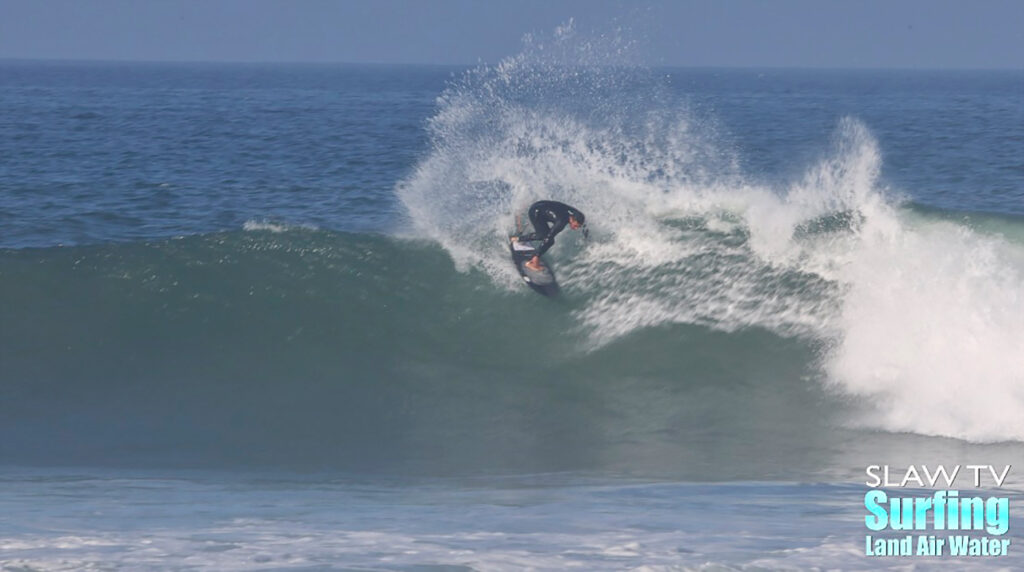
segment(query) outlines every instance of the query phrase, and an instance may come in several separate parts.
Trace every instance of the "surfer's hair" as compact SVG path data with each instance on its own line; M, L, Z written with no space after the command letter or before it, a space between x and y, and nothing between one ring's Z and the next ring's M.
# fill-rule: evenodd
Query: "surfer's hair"
M570 214L580 225L585 224L585 215L581 212L577 210L573 209Z

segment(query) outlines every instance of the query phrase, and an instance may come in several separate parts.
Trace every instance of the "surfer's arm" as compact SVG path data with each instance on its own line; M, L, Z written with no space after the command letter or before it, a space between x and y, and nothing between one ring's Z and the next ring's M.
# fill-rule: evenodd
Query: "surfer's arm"
M541 232L531 232L528 234L519 234L519 240L523 243L527 243L527 241L533 241L544 240L544 244L551 248L550 243L554 243L555 239L555 234L553 228L552 231L547 233Z

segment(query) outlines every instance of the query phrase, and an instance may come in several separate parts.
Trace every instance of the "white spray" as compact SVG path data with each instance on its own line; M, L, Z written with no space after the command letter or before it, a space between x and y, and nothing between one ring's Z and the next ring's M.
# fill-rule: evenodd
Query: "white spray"
M867 128L855 119L840 119L832 151L787 188L772 188L746 181L733 154L724 151L716 125L669 97L657 75L631 64L623 41L585 42L567 25L547 45L529 38L522 53L493 67L481 67L452 85L439 100L439 111L430 121L433 150L397 191L418 233L441 243L460 269L482 269L501 287L517 286L502 243L516 212L540 197L561 200L586 211L596 239L585 247L565 232L554 252L568 294L590 302L575 314L593 349L641 329L668 323L698 324L725 331L754 328L826 342L822 365L833 388L871 404L871 413L859 421L871 427L983 441L1024 440L1024 300L1021 295L1023 246L956 225L915 218L884 192L879 183L882 155Z

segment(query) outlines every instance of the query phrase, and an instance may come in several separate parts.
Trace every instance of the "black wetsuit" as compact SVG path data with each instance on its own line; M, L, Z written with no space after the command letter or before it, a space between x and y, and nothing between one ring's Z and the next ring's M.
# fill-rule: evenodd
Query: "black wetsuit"
M533 233L520 236L519 241L544 241L536 250L536 255L543 255L554 243L554 237L565 228L569 221L569 217L573 216L580 223L584 222L584 215L576 209L563 203L555 201L542 200L532 204L529 210L529 217L534 229Z

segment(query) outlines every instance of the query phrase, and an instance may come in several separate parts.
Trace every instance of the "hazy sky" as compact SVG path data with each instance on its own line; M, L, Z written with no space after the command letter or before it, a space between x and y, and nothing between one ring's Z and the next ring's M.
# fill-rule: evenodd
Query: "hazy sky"
M555 27L573 17L581 34L624 26L649 65L718 66L1024 68L1024 0L697 0L636 2L585 0L0 0L0 58L208 61L293 61L472 64L481 61L491 63L518 52L524 33L549 34Z

